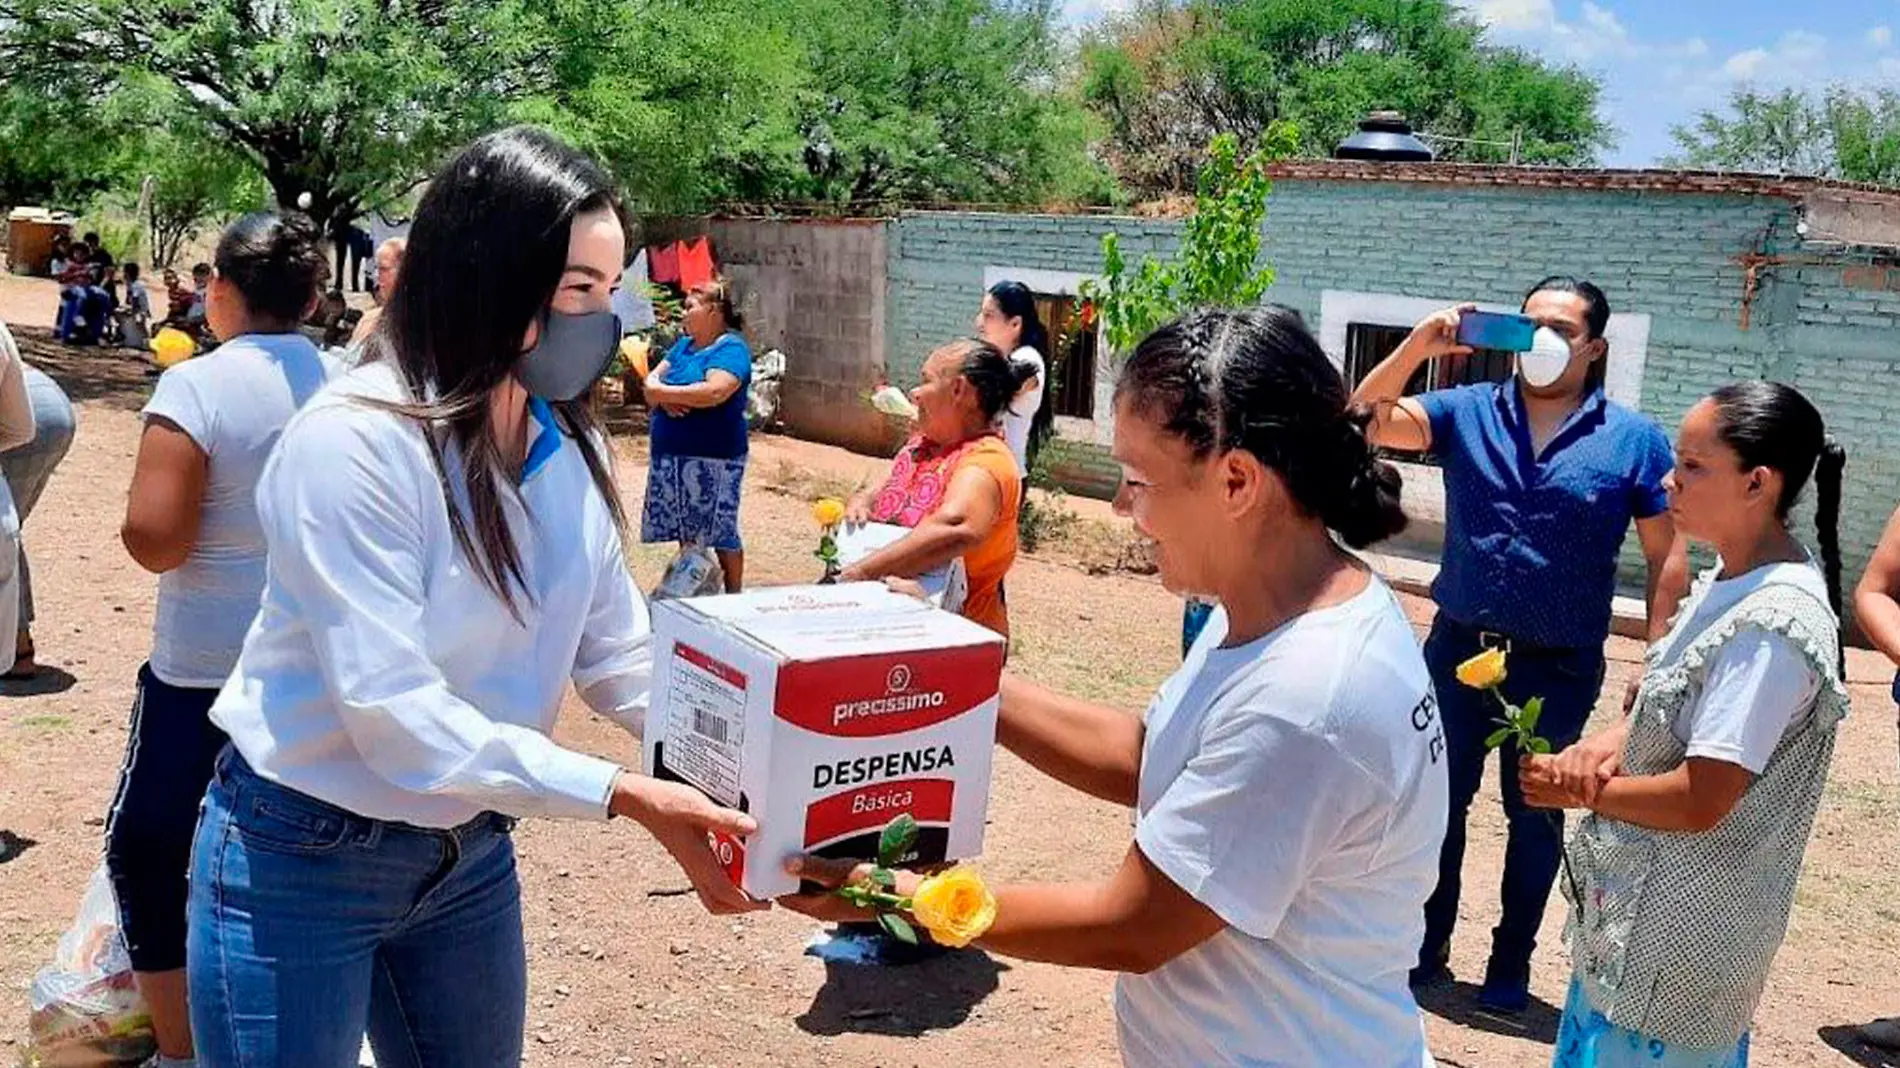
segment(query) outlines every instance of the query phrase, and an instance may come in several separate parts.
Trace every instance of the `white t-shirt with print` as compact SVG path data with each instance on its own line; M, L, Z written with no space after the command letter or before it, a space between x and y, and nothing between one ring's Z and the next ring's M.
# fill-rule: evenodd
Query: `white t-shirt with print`
M1032 364L1036 369L1035 386L1024 391L1007 406L1001 416L1005 439L1016 460L1020 475L1028 475L1027 451L1031 425L1043 402L1047 387L1046 365L1043 356L1033 347L1023 345L1010 354L1011 362Z
M1784 636L1757 628L1740 632L1721 649L1709 665L1699 698L1681 708L1671 730L1687 747L1686 756L1721 760L1760 774L1799 713L1812 705L1821 683L1800 651ZM1657 645L1662 664L1673 663L1704 630L1745 597L1771 582L1792 583L1827 604L1828 596L1823 573L1811 562L1768 564L1727 580L1716 580L1720 565L1708 576L1696 601L1683 605L1675 625Z
M234 665L259 604L266 578L266 550L254 496L266 459L292 415L336 374L337 364L300 334L241 335L207 354L165 370L142 414L162 418L179 427L207 455L207 477L196 540L184 564L160 576L150 664L158 679L179 687L214 688L222 686Z
M1123 975L1118 986L1117 1007L1124 1063L1135 1068L1195 1066L1335 1066L1412 1068L1431 1063L1407 977L1423 933L1422 905L1435 887L1448 807L1443 731L1418 642L1393 594L1375 577L1364 592L1343 604L1307 614L1252 642L1228 649L1226 611L1217 608L1181 669L1166 683L1147 714L1135 843L1150 862L1228 924L1221 932L1147 975Z

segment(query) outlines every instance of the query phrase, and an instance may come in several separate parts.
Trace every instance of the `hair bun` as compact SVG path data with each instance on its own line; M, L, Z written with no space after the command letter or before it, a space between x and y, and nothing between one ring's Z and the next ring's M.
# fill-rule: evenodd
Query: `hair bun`
M1321 511L1321 520L1349 546L1358 550L1403 532L1409 522L1402 508L1402 477L1396 467L1380 458L1366 436L1371 417L1371 409L1361 408L1346 411L1337 422L1337 490Z

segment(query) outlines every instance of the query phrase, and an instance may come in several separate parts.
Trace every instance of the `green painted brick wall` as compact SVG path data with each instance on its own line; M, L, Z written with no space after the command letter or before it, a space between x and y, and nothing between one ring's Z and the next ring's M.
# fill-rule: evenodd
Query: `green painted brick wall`
M1302 310L1317 331L1323 291L1348 290L1438 299L1516 302L1527 286L1548 273L1569 273L1592 279L1605 289L1615 310L1652 316L1640 407L1672 433L1683 412L1712 388L1739 377L1771 377L1797 385L1818 404L1849 457L1840 530L1852 584L1900 495L1900 274L1858 270L1872 262L1868 255L1806 247L1796 235L1797 205L1780 197L1512 187L1469 187L1345 181L1281 180L1270 199L1264 253L1279 275L1269 298ZM893 226L889 257L888 364L894 381L909 381L933 344L969 330L987 264L1088 273L1098 269L1100 236L1115 229L1132 259L1144 251L1171 252L1179 240L1177 222L1122 218L921 212L902 215ZM1078 492L1106 493L1114 474L1096 446L1064 443L1054 466ZM1825 260L1821 265L1764 269L1747 329L1740 329L1745 276L1737 256L1762 250ZM1625 579L1640 581L1640 561L1633 535L1625 550ZM1799 527L1811 543L1810 513L1804 505ZM1884 276L1895 288L1871 288Z

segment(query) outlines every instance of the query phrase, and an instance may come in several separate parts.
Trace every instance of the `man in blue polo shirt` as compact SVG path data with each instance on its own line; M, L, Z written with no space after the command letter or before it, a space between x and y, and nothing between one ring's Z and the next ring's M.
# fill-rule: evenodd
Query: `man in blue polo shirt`
M1421 322L1394 354L1363 378L1352 399L1375 408L1374 441L1384 448L1430 453L1442 467L1446 502L1445 545L1433 596L1439 608L1424 650L1444 719L1452 800L1437 889L1426 905L1426 932L1414 983L1444 975L1458 904L1468 808L1484 776L1486 738L1499 724L1496 700L1455 681L1456 665L1490 647L1509 651L1505 696L1516 704L1541 695L1545 703L1538 731L1557 751L1576 741L1600 694L1620 546L1634 518L1647 561L1650 636L1665 628L1686 585L1687 563L1671 550L1675 539L1662 481L1674 464L1669 441L1653 420L1608 401L1601 386L1609 305L1592 283L1554 276L1533 287L1522 310L1537 322L1546 348L1569 348L1569 361L1553 382L1534 385L1521 365L1512 379L1401 397L1405 384L1433 359L1456 359L1472 352L1455 341L1463 307L1440 312ZM1528 1005L1530 957L1559 866L1561 823L1525 805L1517 780L1518 752L1507 744L1500 753L1501 789L1508 825L1501 905L1480 1001L1490 1011L1516 1013Z

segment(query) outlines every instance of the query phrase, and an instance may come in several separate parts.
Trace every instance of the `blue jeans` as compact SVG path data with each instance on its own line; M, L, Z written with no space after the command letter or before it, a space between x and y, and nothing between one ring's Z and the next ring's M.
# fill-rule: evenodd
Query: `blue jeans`
M527 972L511 819L489 813L444 832L365 818L260 778L233 749L226 748L204 802L193 850L189 911L189 994L197 1063L205 1068L343 1068L354 1065L366 1028L380 1068L516 1068L521 1059Z
M1500 725L1501 709L1494 695L1464 686L1455 679L1456 666L1487 647L1484 635L1439 613L1423 650L1443 718L1450 790L1448 827L1441 853L1439 884L1425 906L1426 932L1419 963L1429 969L1446 954L1456 922L1469 807L1480 786L1489 756L1483 740ZM1501 921L1494 930L1488 978L1516 987L1528 983L1530 960L1560 863L1562 820L1550 811L1530 808L1524 801L1517 777L1518 749L1509 743L1499 750L1500 789L1508 827L1501 891ZM1546 704L1536 731L1558 751L1577 740L1599 697L1605 668L1602 647L1539 650L1515 645L1507 657L1508 673L1502 695L1520 706L1533 696L1542 695Z
M29 365L24 368L24 377L36 425L36 435L32 441L0 455L0 470L12 494L20 522L24 526L35 507L54 469L68 452L74 436L76 423L72 403L57 382L38 369ZM35 619L30 567L22 538L19 561L21 571L19 623L23 629Z
M102 286L66 286L62 291L62 302L57 321L57 335L60 340L84 344L97 344L114 305L113 299Z

